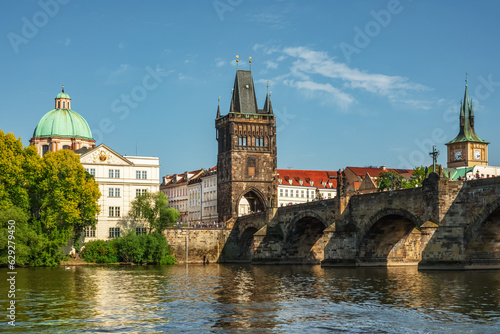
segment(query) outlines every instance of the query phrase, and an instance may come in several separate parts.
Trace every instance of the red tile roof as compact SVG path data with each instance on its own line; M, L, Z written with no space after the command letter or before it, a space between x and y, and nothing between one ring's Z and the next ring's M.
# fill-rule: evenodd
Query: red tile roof
M281 184L288 185L301 186L300 181L302 181L302 186L323 188L330 189L335 189L337 186L337 178L336 180L337 172L335 171L327 171L305 170L277 169L278 177L278 184L280 179L283 180ZM313 184L311 186L311 180Z

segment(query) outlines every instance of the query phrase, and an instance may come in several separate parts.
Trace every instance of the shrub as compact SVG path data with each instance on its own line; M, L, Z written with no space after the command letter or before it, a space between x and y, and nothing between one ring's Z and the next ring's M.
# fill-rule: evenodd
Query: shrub
M103 263L126 262L141 264L145 263L150 264L160 264L167 265L174 264L178 261L172 255L172 250L165 236L159 233L155 233L142 235L136 235L132 230L122 237L114 239L108 242L101 240L92 241L85 244L85 247L81 254L82 258L87 262Z
M107 242L103 240L94 240L96 241L91 241L85 244L85 247L81 254L82 258L87 262L100 263L115 263L119 261L117 254L116 246L114 240Z

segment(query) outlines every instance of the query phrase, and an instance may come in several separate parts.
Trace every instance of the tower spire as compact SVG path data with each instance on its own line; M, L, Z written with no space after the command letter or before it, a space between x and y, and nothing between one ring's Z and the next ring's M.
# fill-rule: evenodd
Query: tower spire
M220 118L220 95L218 98L218 103L217 112L216 119Z

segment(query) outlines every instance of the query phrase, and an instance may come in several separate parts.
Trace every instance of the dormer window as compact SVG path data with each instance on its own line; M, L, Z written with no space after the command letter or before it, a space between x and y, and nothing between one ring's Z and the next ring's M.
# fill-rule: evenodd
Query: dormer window
M291 179L289 179L289 184L292 185L293 180Z
M310 181L310 185L313 186L314 186L314 181Z
M282 179L280 177L278 180L279 184L282 184Z
M299 180L299 183L302 187L303 183L303 180Z

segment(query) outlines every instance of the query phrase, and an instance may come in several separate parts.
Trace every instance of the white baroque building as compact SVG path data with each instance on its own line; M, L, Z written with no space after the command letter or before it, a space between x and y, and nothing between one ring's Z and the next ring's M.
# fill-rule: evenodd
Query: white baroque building
M120 236L125 227L136 229L136 233L144 233L144 226L130 226L124 219L128 213L131 201L139 194L159 191L159 158L155 157L123 156L103 144L96 147L90 128L86 120L79 114L71 109L71 97L64 92L64 85L62 91L55 97L55 108L44 115L37 124L29 143L37 148L38 153L42 156L48 152L69 149L80 155L80 160L85 170L94 176L100 188L101 196L98 201L100 208L96 229L87 228L84 232L85 241L96 239L107 239Z
M148 192L153 193L159 191L159 170L160 166L158 157L123 156L102 144L91 150L79 150L81 162L87 172L94 176L101 192L99 203L101 211L99 215L96 230L88 228L84 231L85 241L96 239L108 239L121 236L125 228L135 228L137 234L144 233L145 226L129 226L126 219L131 203L137 195Z

